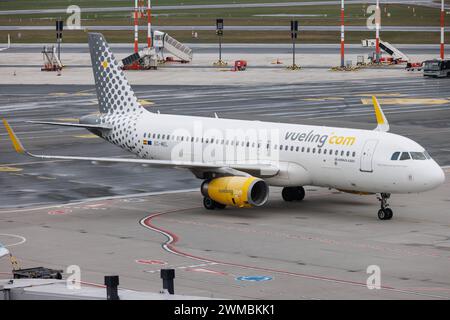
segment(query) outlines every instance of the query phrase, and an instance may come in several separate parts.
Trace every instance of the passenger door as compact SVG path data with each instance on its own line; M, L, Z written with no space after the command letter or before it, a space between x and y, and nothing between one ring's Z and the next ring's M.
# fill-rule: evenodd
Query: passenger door
M362 150L360 161L360 171L365 172L373 172L373 158L374 152L378 143L378 140L367 140Z

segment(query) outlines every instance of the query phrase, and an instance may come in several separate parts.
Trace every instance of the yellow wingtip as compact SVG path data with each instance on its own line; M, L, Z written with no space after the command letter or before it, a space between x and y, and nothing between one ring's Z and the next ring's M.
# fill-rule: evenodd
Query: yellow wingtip
M375 112L377 123L380 124L380 125L385 123L378 100L377 100L376 96L372 96L372 100Z
M13 130L9 124L6 119L3 119L3 123L7 131L12 143L14 148L16 152L21 153L21 154L26 152L22 145L20 141L15 134Z

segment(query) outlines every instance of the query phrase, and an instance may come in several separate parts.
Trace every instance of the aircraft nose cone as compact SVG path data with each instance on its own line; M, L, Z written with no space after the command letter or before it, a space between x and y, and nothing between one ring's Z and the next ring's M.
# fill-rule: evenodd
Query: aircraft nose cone
M445 174L441 167L436 164L436 167L432 171L430 174L430 179L429 177L430 183L428 184L434 188L439 186L443 184L445 181Z
M438 185L440 185L444 183L445 181L445 173L442 168L439 167L438 173L437 176L437 181Z

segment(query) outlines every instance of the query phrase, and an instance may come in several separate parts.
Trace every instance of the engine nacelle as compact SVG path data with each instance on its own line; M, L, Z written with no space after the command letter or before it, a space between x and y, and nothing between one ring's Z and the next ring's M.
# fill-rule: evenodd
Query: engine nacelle
M269 189L267 183L261 179L253 177L230 176L226 177L221 177L203 182L201 189L202 194L206 197L208 197L217 202L226 205L240 207L246 207L261 206L266 203L269 195Z

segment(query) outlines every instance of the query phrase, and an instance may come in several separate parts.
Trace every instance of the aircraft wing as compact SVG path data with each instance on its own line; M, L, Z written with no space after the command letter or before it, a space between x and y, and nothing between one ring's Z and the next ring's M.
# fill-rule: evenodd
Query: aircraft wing
M93 125L89 124L69 123L56 122L40 121L26 121L27 123L40 124L50 125L63 126L73 127L91 129L99 129L110 130L112 127L108 125Z
M3 119L4 125L8 133L14 148L16 152L36 158L44 159L73 160L97 162L122 163L144 164L163 167L173 167L184 168L197 171L212 171L220 173L226 173L236 175L242 174L242 172L263 177L269 177L278 174L279 168L269 163L258 163L254 162L248 163L241 163L235 162L231 163L219 162L200 162L182 161L160 160L138 159L134 159L107 157L92 157L70 156L44 155L39 155L28 152L23 146L21 142L7 121Z

